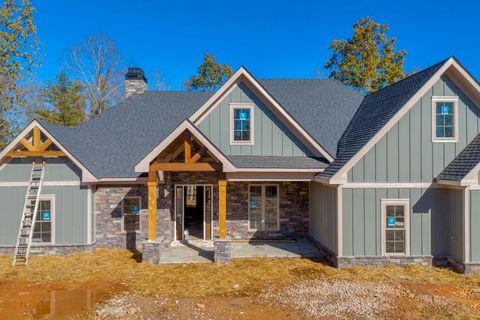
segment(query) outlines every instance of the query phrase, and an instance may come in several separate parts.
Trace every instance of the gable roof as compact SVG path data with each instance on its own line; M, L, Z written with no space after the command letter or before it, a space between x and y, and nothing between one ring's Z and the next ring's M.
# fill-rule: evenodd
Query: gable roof
M258 97L273 111L278 119L283 122L292 133L298 137L306 147L312 151L315 156L319 157L323 157L330 162L334 160L334 153L330 153L323 145L324 131L316 135L320 140L313 137L313 133L306 130L304 124L294 117L291 114L284 106L280 104L276 97L273 95L256 79L243 67L242 67L232 75L229 80L202 105L195 113L190 116L189 120L197 125L213 110L220 100L241 82L247 85L254 93ZM325 96L333 92L326 92L317 96L304 97L301 95L307 93L303 90L289 90L287 86L297 80L291 79L291 83L284 83L280 86L270 85L270 89L276 91L278 96L291 105L290 110L294 110L300 108L305 108L312 113L309 114L313 116L319 112L310 106L315 105L315 100L322 99L329 99ZM341 84L337 84L344 87L342 91L351 95L358 97L357 104L353 107L356 108L361 101L357 93ZM306 120L308 117L299 112L297 115L307 124L310 124ZM331 151L331 145L336 145L337 141L328 143ZM313 92L322 90L318 87L312 88ZM296 100L304 102L300 104L291 103ZM285 100L287 90L290 98ZM319 127L310 126L313 131ZM268 86L268 80L264 81ZM350 115L353 115L353 109Z
M212 94L208 92L183 92L167 91L153 92L147 91L143 95L131 96L123 102L94 118L77 127L70 128L43 123L70 151L77 158L98 178L134 178L142 175L134 170L136 164L175 129L182 121L196 110L200 104L207 100Z
M337 152L337 146L340 139L362 101L364 96L341 83L335 80L329 79L258 79L259 83L271 94L288 113L300 123L305 130L311 134L313 138L319 142L331 155L335 156Z
M437 178L438 181L445 180L443 181L457 182L459 183L467 177L475 168L479 164L480 160L480 134L478 134L458 155L455 159L451 161L445 169L441 172ZM478 183L478 176L476 176L476 179L471 182Z
M97 178L136 179L144 174L135 171L135 166L150 152L157 146L187 118L196 112L215 93L209 92L158 91L148 91L141 95L134 95L105 112L77 127L67 127L39 121L71 154ZM315 79L310 80L294 79L263 79L261 84L276 94L275 98L286 104L286 108L315 139L323 141L333 153L332 146L337 144L339 136L332 134L336 115L340 116L340 110L337 114L336 102L346 100L348 105L343 111L342 121L347 121L348 115L353 116L355 109L360 102L362 96L335 81ZM309 158L301 160L294 158L283 161L278 159L236 158L239 169L248 166L268 167L282 169L312 169L317 167L320 171L327 166L325 160ZM326 121L326 125L321 125L316 122ZM274 161L274 163L267 164L270 160ZM312 116L319 113L320 117Z
M417 93L436 74L451 58L440 62L424 70L409 76L393 84L366 96L351 121L339 142L336 159L326 170L319 175L319 179L328 179L332 177L342 168L391 120Z

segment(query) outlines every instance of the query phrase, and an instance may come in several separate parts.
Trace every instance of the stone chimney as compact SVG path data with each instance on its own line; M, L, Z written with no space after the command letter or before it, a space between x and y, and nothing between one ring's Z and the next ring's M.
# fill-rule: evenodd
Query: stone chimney
M128 68L127 72L125 75L125 81L124 85L125 87L125 91L126 99L132 95L140 95L144 93L147 88L147 80L144 74L144 71L140 68Z

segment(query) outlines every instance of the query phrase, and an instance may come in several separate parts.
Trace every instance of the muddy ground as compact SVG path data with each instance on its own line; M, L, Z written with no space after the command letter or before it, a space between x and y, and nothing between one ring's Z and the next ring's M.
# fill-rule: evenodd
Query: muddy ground
M321 260L295 259L253 259L236 261L224 266L212 264L151 266L136 262L138 257L125 250L99 250L94 253L74 254L62 257L33 257L28 267L11 267L11 256L0 256L0 319L268 319L480 319L480 276L464 276L447 269L414 266L405 268L395 267L334 269Z

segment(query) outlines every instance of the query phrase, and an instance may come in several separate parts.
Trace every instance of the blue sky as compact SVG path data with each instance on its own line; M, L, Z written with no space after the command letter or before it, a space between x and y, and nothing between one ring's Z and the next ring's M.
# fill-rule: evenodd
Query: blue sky
M160 72L169 90L178 90L186 79L195 72L205 52L213 53L219 62L229 64L235 69L243 65L258 78L312 78L318 68L322 77L328 76L328 72L322 67L329 56L328 45L333 39L344 39L351 35L353 22L364 16L372 16L376 21L390 24L389 35L397 38L397 49L407 49L406 71L421 69L452 55L456 55L475 77L480 78L480 26L479 22L480 4L476 1L467 2L457 1L369 1L262 1L258 0L220 1L86 0L32 0L37 10L35 20L42 45L43 62L36 72L41 81L51 80L64 63L65 55L70 46L90 34L100 31L104 32L117 43L125 65L142 67L150 78L154 70Z

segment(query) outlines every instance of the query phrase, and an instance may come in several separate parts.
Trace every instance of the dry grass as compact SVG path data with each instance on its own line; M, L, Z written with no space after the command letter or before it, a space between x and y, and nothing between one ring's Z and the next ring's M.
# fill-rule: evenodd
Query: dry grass
M128 250L100 249L92 253L82 253L63 256L52 256L32 257L28 267L11 267L12 256L0 255L0 278L4 280L53 281L70 281L81 282L93 279L100 279L126 285L130 290L147 294L157 294L167 297L196 297L216 295L246 295L259 292L266 286L275 286L282 287L303 279L334 279L364 281L386 281L403 282L411 284L452 284L476 287L480 286L480 276L464 276L447 269L413 266L404 268L392 266L381 268L358 267L339 270L320 262L306 259L254 259L238 260L226 265L206 264L171 265L154 266L137 262ZM234 289L232 284L239 284L239 289Z

